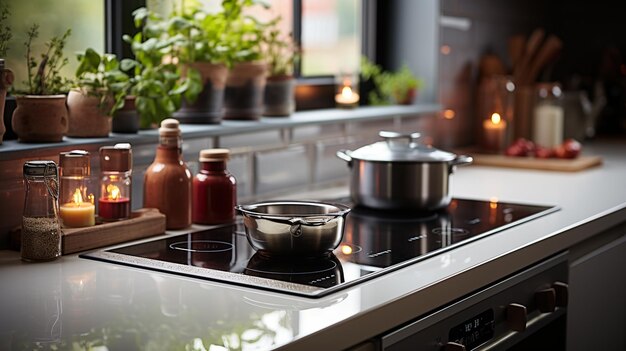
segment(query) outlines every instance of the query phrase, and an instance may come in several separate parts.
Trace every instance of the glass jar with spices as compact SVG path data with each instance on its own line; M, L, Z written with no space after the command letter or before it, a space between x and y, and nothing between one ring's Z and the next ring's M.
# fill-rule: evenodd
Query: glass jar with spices
M58 175L57 166L54 161L27 161L23 167L23 173L25 188L25 198L22 222L21 241L21 258L26 261L45 261L55 259L61 255L61 233L59 217L58 190Z
M193 178L193 222L199 224L205 224L210 225L215 224L232 223L235 219L236 193L236 179L226 168L226 163L230 156L230 151L227 149L207 149L201 151L199 159L200 163L200 168L199 173Z
M556 83L541 83L537 85L536 93L536 102L534 111L532 140L538 145L547 148L553 148L559 146L563 141L564 115L562 100L562 92L560 84Z
M100 193L98 203L98 214L101 220L107 222L122 220L130 218L131 208L131 184L132 162L132 154L131 145L127 143L121 143L113 146L105 146L100 148L100 166L101 170L100 187Z

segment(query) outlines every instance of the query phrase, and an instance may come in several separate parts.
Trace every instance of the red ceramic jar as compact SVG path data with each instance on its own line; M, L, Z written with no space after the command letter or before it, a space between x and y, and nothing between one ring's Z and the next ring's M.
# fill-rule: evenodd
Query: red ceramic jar
M200 152L200 168L199 173L193 178L193 222L199 224L219 224L230 223L235 220L236 192L236 182L235 178L226 168L226 161L229 159L230 153L228 149L207 149Z

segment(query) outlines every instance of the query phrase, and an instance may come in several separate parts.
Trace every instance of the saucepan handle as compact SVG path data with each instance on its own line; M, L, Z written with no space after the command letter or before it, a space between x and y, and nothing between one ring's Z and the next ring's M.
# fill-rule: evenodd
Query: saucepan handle
M454 159L450 162L449 169L449 173L453 173L456 167L457 166L461 166L470 164L473 162L473 158L471 156L465 155L459 155Z
M343 160L347 162L348 166L351 167L352 165L352 160L353 160L350 154L351 152L352 151L342 149L336 152L336 156Z

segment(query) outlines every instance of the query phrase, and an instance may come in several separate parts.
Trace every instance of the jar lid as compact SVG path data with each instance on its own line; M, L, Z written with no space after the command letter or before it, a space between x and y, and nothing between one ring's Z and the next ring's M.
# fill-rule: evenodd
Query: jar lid
M226 161L230 159L230 150L223 148L217 148L213 149L205 149L200 151L199 162L209 162Z
M52 176L56 177L58 173L57 169L57 165L54 161L48 160L37 160L35 161L28 161L24 163L23 168L23 174L27 176Z
M132 151L130 143L119 143L112 146L104 146L99 149L100 157L100 165L101 171L109 171L124 172L131 171L132 167Z
M159 135L164 136L176 136L180 135L179 121L175 119L171 118L169 118L162 121L159 130Z
M420 133L414 133L406 134L386 131L382 131L378 133L385 141L378 142L364 146L350 153L350 157L357 159L368 161L389 162L449 162L456 158L455 154L437 149L429 145L420 144L415 140L420 137Z
M88 151L82 150L74 150L67 152L62 152L60 155L59 160L60 176L79 176L86 177L90 176L90 155Z

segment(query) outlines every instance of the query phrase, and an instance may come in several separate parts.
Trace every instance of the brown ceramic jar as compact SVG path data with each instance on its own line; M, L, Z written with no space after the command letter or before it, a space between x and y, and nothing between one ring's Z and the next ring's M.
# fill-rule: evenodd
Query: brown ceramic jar
M192 224L192 175L182 159L181 138L178 120L172 119L165 119L161 124L159 131L159 144L154 162L147 169L144 179L144 208L156 208L162 213L166 215L166 229L184 229Z

